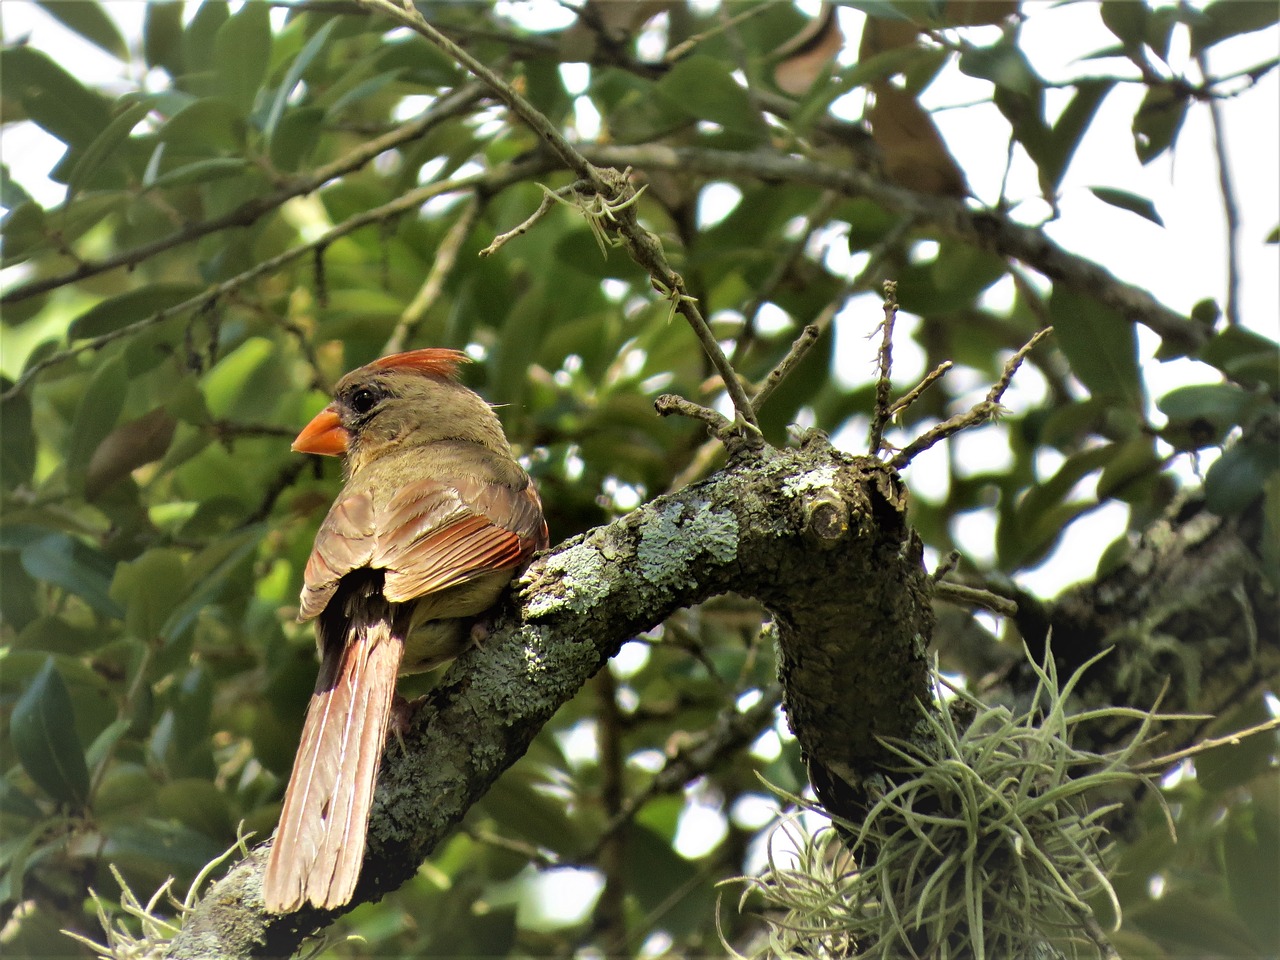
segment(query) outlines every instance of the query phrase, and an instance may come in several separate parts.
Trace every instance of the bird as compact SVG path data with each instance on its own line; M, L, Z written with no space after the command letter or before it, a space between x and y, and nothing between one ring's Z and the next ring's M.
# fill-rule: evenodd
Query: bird
M426 348L385 356L346 374L335 386L333 400L304 427L291 446L296 452L343 457L344 485L319 529L305 568L298 621L314 621L320 666L263 879L263 899L269 913L291 913L306 905L332 910L351 901L363 862L369 812L393 709L398 675L429 670L456 657L475 641L473 628L533 553L547 547L548 531L535 485L517 461L495 413L487 402L457 381L458 367L470 359L457 350Z

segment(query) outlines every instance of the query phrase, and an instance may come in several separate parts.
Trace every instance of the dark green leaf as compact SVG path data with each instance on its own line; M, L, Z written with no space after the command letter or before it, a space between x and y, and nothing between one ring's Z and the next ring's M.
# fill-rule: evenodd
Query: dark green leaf
M25 546L20 554L23 567L32 577L60 587L80 597L94 609L108 616L121 617L124 613L108 594L114 565L102 553L65 534L55 532Z
M1042 190L1050 197L1055 194L1085 133L1102 102L1115 85L1113 80L1084 80L1079 82L1070 102L1058 118L1036 159L1039 171Z
M110 115L106 99L82 85L78 80L44 53L26 45L0 49L0 75L4 76L6 98L16 98L21 102L29 118L65 144L85 146L109 123Z
M1232 802L1227 807L1227 821L1222 840L1223 873L1237 917L1249 928L1260 944L1280 944L1280 910L1275 909L1280 900L1280 872L1275 869L1280 860L1280 817L1277 810L1255 791L1248 802ZM1258 735L1255 739L1270 739L1270 750L1276 751L1275 733Z
M10 722L10 731L15 753L28 775L54 799L81 808L89 794L89 773L75 727L75 716L70 694L51 657L14 706Z
M322 107L309 106L290 110L279 124L271 143L270 156L275 167L279 170L289 172L295 171L306 162L321 133L326 113Z
M147 4L143 30L143 48L145 60L148 66L164 68L173 78L183 73L182 50L182 21L183 3L179 0L154 0Z
M126 105L85 149L72 168L68 180L68 197L73 196L92 182L94 177L104 165L113 159L121 146L129 137L133 129L151 111L152 101L148 97L140 101Z
M1274 730L1267 730L1245 738L1235 743L1225 743L1196 755L1195 762L1197 781L1204 789L1212 793L1221 794L1245 785L1270 767L1272 758L1280 747L1280 735ZM1225 716L1209 726L1204 735L1206 739L1225 739L1233 732L1249 729L1267 722L1272 717L1262 695L1255 695Z
M1227 38L1268 28L1280 21L1280 6L1270 2L1245 2L1240 0L1216 0L1194 15L1191 21L1191 52L1193 56L1205 49Z
M1104 469L1097 483L1097 496L1099 500L1114 498L1133 501L1134 497L1132 490L1135 482L1159 471L1162 461L1156 452L1153 438L1143 435L1132 437L1118 445L1119 449Z
M1209 340L1199 353L1199 358L1220 370L1234 381L1247 386L1260 386L1280 391L1280 345L1261 334L1239 327L1229 327Z
M1176 388L1157 401L1157 408L1172 420L1189 420L1204 419L1219 427L1227 427L1240 424L1245 411L1254 397L1233 383L1196 385Z
M1137 338L1134 326L1115 311L1060 284L1055 284L1050 300L1050 314L1054 328L1054 338L1070 363L1072 371L1094 396L1120 399L1133 409L1142 410L1143 394L1137 354Z
M683 112L692 119L711 121L720 125L727 131L755 138L763 138L767 133L767 128L758 110L753 105L747 91L734 80L727 64L696 54L681 60L654 86L654 93L670 106Z
M94 452L103 439L115 426L123 406L127 389L127 376L122 359L117 356L100 365L94 372L77 405L67 444L66 472L76 485L82 484L83 477Z
M1149 199L1127 191L1105 187L1090 187L1090 191L1099 199L1106 203L1134 213L1162 227L1164 224L1156 209L1154 202Z
M266 141L270 144L286 108L290 96L315 57L323 50L339 21L337 17L326 22L309 40L290 65L283 82L278 89L264 125L263 133Z
M164 283L136 288L103 301L90 308L72 321L67 336L72 340L90 338L113 332L178 304L200 293L204 287L183 283Z
M30 482L35 464L36 445L32 422L32 410L28 394L20 393L0 405L0 486L7 490ZM0 377L0 392L8 390L13 382L6 377Z
M207 0L197 7L196 13L184 30L181 47L183 68L182 88L202 98L221 92L217 81L217 61L215 51L215 39L220 28L231 17L227 0Z
M1015 94L1026 97L1039 94L1044 85L1021 50L1010 42L1003 41L988 47L967 47L961 55L958 62L959 69L967 75L988 80L996 86Z
M128 55L127 46L115 23L104 11L100 4L91 0L38 0L39 6L74 32L118 59L127 61Z
M218 29L214 42L215 62L223 94L245 114L251 111L270 62L272 43L268 4L259 2L247 2Z
M42 207L31 201L11 209L0 224L3 229L3 264L7 266L22 261L47 244L48 238L48 231L45 213Z
M1188 97L1167 86L1155 86L1149 88L1134 118L1132 128L1136 153L1140 161L1145 165L1173 145L1184 121L1189 103Z
M1226 516L1240 514L1264 493L1264 486L1280 467L1280 451L1274 443L1259 439L1244 439L1227 448L1219 459L1214 462L1206 475L1204 486L1207 506L1216 513Z
M162 634L164 625L178 605L187 598L188 588L185 569L185 559L179 551L169 548L152 548L131 562L122 562L117 566L114 579L110 589L111 595L125 610L125 627L133 637L147 641Z
M1145 3L1136 3L1129 0L1105 0L1100 6L1101 18L1110 31L1121 40L1126 50L1137 50L1144 41L1147 33L1147 21L1151 12Z

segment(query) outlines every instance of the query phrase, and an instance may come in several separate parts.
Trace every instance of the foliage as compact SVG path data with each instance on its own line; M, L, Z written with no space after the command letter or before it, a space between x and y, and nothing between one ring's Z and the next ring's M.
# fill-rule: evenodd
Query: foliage
M47 205L3 167L3 399L0 414L3 762L0 783L0 896L12 921L0 935L7 956L39 955L59 926L95 935L86 889L122 903L173 878L185 887L238 833L270 834L314 675L313 638L292 620L306 551L339 480L336 465L304 463L287 445L341 373L401 343L463 347L478 360L466 379L496 405L539 485L558 541L714 469L722 455L695 422L654 416L653 400L668 391L714 407L724 391L694 334L622 250L597 248L598 223L563 203L487 257L477 254L577 178L432 44L358 5L157 2L146 5L140 38L125 35L106 4L42 3L46 13L129 68L127 85L89 82L72 62L11 38L1 53L4 123L32 122L66 148L50 175L66 198ZM894 277L904 315L897 349L923 372L955 362L887 435L897 445L966 406L972 384L994 382L1009 354L1051 321L1057 336L1028 359L1028 384L1002 422L983 429L996 457L948 459L911 516L932 557L957 550L963 518L984 510L994 524L993 550L966 565L983 582L1010 583L1055 554L1072 522L1112 503L1130 510L1101 566L1121 563L1129 540L1174 501L1191 458L1216 456L1203 480L1213 510L1239 516L1264 497L1270 530L1280 529L1276 344L1211 300L1186 317L1117 281L1099 288L1083 259L1044 242L1050 260L1020 259L986 239L954 198L965 176L920 99L957 70L982 81L1011 133L1011 150L1034 165L1036 185L1023 197L987 198L994 214L1037 198L1054 209L1102 104L1124 86L1144 91L1123 145L1147 163L1177 148L1187 117L1221 96L1245 96L1275 61L1202 76L1176 61L1175 38L1199 52L1275 23L1275 5L1217 2L1200 9L1105 2L1093 11L1115 39L1087 78L1050 82L1024 52L1016 4L850 3L871 13L854 59L802 69L799 93L781 88L779 42L812 27L790 3L590 5L564 26L537 30L503 6L422 3L421 10L571 136L599 116L598 150L612 150L646 188L633 208L661 244L746 384L759 385L807 322L824 334L759 413L765 439L782 445L790 423L816 424L853 449L866 434L875 386L846 345L872 328L879 307L861 295ZM611 677L567 706L411 884L343 921L364 939L335 945L333 955L570 953L579 947L713 949L714 880L746 870L764 825L751 811L776 808L753 775L799 794L806 774L782 719L763 720L753 747L689 761L736 706L774 695L773 658L756 607L726 597L674 617L630 644ZM1258 912L1278 796L1264 781L1275 740L1221 762L1215 778L1184 781L1180 848L1147 831L1120 854L1130 871L1116 889L1152 957L1181 955L1162 929L1177 904L1222 934L1213 948L1245 954L1276 932ZM945 669L976 677L1016 656L978 620L957 610L935 637ZM1156 334L1160 360L1183 358L1199 381L1152 395L1134 321ZM558 885L584 873L623 892L614 915L605 896L564 917L551 907ZM843 94L876 88L877 133L832 111ZM1148 227L1159 216L1149 199L1102 184L1096 195ZM646 164L650 147L693 150L675 170ZM613 843L626 850L621 869L602 866ZM1158 873L1170 878L1162 901L1144 883ZM712 216L706 197L737 198ZM842 188L855 175L885 189Z

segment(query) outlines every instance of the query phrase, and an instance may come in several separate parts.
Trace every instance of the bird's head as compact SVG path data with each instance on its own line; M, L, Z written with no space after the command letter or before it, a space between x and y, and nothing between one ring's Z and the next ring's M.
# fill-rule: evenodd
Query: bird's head
M346 457L347 474L356 474L363 465L394 449L446 440L475 443L510 457L510 447L490 406L482 398L454 380L459 365L470 360L463 352L448 349L428 348L383 357L346 374L335 387L333 401L306 425L292 444L293 451Z

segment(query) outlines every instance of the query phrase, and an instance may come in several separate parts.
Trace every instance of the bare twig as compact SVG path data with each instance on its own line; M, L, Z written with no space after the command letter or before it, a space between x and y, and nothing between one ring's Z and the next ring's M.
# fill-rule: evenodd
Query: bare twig
M939 581L934 582L934 593L938 598L958 605L979 607L1005 617L1016 616L1018 608L1015 602L983 589L971 587L948 581Z
M543 198L538 208L520 224L511 230L498 235L491 244L479 252L480 257L487 257L492 255L508 242L526 233L560 201L585 185L584 181L580 181L554 191L543 186Z
M937 567L929 576L930 582L936 582L941 580L957 567L961 559L961 553L957 550L952 550L940 562Z
M287 264L331 243L335 240L367 225L386 221L415 208L430 198L448 193L477 189L495 190L546 171L546 160L532 159L484 173L425 185L381 206L366 210L333 227L318 238L290 249L212 287L205 292L136 322L50 355L27 368L10 389L0 396L0 401L7 400L21 391L42 371L85 352L96 350L117 340L131 336L178 316L213 303L230 292L261 276L270 274Z
M455 267L460 249L473 229L480 215L482 203L479 194L473 196L438 246L430 271L415 297L405 308L383 350L384 354L398 353L404 350L411 341L426 312L438 299L445 283Z
M704 422L716 436L720 436L726 431L732 428L733 424L725 417L713 409L707 408L673 394L661 394L654 402L655 409L661 416L680 415Z
M891 421L903 413L934 383L953 367L953 361L945 360L927 374L923 380L892 405L888 412L888 416Z
M783 381L800 362L820 337L822 330L817 324L810 324L805 326L784 357L765 378L754 397L753 405L757 413L772 394Z
M875 456L882 450L884 430L891 417L890 395L892 387L892 340L898 307L896 300L897 281L886 279L883 284L884 297L883 304L884 318L880 326L881 344L878 356L878 369L876 381L876 395L869 433L869 454Z
M1135 770L1163 769L1178 761L1192 757L1209 750L1224 746L1233 746L1250 737L1280 728L1280 717L1274 717L1269 720L1251 727L1230 733L1221 737L1205 739L1188 748L1148 760L1135 766Z
M954 416L930 429L903 448L889 462L895 469L900 469L908 464L918 455L953 434L995 418L1001 410L999 401L1025 357L1037 344L1052 332L1052 327L1046 327L1039 331L1007 361L1000 378L984 399L964 413Z
M1224 311L1228 325L1239 326L1241 322L1239 310L1240 270L1239 255L1240 214L1232 179L1228 154L1226 149L1225 126L1217 97L1210 97L1206 99L1211 123L1220 190L1227 234L1227 287ZM1205 84L1210 82L1206 50L1200 50L1196 56L1196 61Z
M294 197L312 193L331 180L359 168L378 155L422 136L443 121L461 112L480 98L483 91L479 84L470 84L442 98L420 116L382 136L364 143L354 150L265 196L252 198L223 215L189 224L161 239L97 260L80 260L75 268L64 273L33 280L17 286L0 296L0 304L16 303L56 288L121 267L133 267L159 254L212 233L233 227L249 225Z
M777 4L768 2L750 7L724 19L707 30L689 37L669 50L662 59L665 64L673 64L687 55L699 44L733 27L755 15L770 9Z

